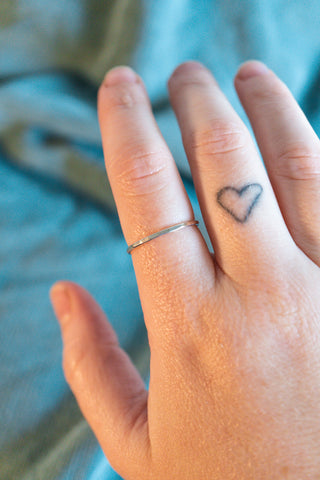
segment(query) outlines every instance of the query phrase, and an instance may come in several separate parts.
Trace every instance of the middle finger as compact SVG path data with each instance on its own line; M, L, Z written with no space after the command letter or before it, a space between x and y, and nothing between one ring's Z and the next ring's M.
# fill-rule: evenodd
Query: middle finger
M274 265L288 258L289 248L295 251L295 246L284 222L268 177L248 130L226 99L210 72L198 62L186 62L175 70L168 82L171 101L178 120L204 220L214 249L217 261L222 270L233 277L251 271L264 271L261 265Z

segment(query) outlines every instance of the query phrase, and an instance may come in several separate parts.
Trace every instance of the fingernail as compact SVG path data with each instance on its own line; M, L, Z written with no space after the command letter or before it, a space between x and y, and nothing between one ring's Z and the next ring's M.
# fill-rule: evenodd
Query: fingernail
M63 320L70 314L71 308L70 296L67 289L64 285L59 284L55 284L50 290L50 297L55 313L59 320Z
M126 83L134 83L138 82L139 78L138 76L130 67L126 66L117 66L108 71L104 79L103 83L107 86L111 86L116 85L116 84L125 82Z
M246 80L255 76L263 75L269 71L268 67L263 63L259 61L249 61L244 63L240 66L240 67L236 75L237 78L241 80Z

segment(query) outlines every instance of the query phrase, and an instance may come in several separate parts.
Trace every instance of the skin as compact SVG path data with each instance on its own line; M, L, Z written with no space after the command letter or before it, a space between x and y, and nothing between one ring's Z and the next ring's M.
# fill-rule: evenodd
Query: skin
M261 62L251 61L241 66L235 78L235 88L252 125L265 165L265 169L248 131L223 94L211 73L200 63L189 61L177 67L168 82L171 103L178 121L206 227L214 250L212 255L197 226L192 226L161 236L132 250L132 257L151 348L150 385L148 392L129 358L121 349L106 316L88 292L78 285L67 281L57 282L51 290L51 299L62 330L65 376L112 467L126 480L212 480L320 479L320 291L320 142L286 86ZM142 80L129 67L117 67L107 74L98 94L98 111L107 172L116 202L123 231L128 245L168 226L193 219L193 211L172 157L157 127Z

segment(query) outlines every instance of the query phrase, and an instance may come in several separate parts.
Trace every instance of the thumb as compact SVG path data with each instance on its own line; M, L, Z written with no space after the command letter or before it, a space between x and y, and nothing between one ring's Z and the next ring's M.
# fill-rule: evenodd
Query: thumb
M72 282L63 281L55 284L50 291L50 297L61 328L64 347L63 354L63 366L66 379L70 386L86 419L90 425L113 468L126 478L144 478L138 475L138 466L146 473L148 452L147 397L143 381L127 355L120 347L115 333L102 310L90 294L83 288Z

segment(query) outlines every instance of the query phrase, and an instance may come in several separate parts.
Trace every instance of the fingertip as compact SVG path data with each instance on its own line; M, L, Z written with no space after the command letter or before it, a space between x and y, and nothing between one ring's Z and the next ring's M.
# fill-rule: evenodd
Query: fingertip
M71 310L71 302L70 293L66 282L59 281L54 284L50 289L49 294L50 298L53 308L58 320L61 322L67 317L70 316Z
M205 68L203 64L200 62L196 60L188 60L178 65L173 71L171 75L171 77L176 76L174 75L184 74L190 71L196 70L203 69Z
M141 102L141 101L149 103L150 102L147 90L143 80L131 67L125 66L117 66L107 72L97 92L97 104L98 118L102 136L102 140L104 140L104 135L102 126L105 124L107 118L116 106L119 111L119 107L125 107L129 109L136 104Z
M63 327L63 322L71 317L71 315L78 315L79 303L82 305L82 312L87 311L88 307L92 302L89 292L78 284L71 281L64 280L60 280L53 284L49 291L49 296L55 313L59 322Z
M107 72L102 83L103 85L107 87L116 85L120 83L135 83L139 82L139 77L136 73L131 67L122 65L114 67Z
M249 60L241 64L235 76L235 80L239 80L243 81L248 79L254 77L266 74L270 71L268 67L262 62L257 60Z
M198 72L200 71L207 72L208 74L208 69L200 62L196 60L188 60L178 65L173 71L167 81L167 87L169 88L171 84L173 84L175 80L182 76L183 77L194 72Z

